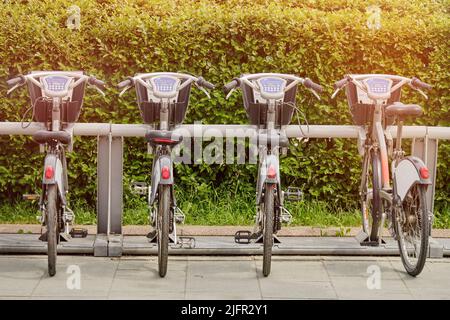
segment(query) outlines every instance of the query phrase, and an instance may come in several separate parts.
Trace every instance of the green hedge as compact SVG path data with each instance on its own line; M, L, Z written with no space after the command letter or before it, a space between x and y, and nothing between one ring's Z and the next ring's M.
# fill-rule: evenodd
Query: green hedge
M310 124L351 124L351 118L343 93L335 100L330 99L333 83L347 73L389 73L417 77L435 86L428 101L409 91L405 92L404 101L424 105L425 115L417 123L430 125L449 126L449 18L447 1L404 0L354 1L347 0L221 1L98 0L56 1L31 0L27 1L8 1L0 6L0 121L18 121L29 104L25 90L6 98L5 79L18 73L47 69L84 70L113 84L137 72L168 71L185 71L204 76L219 87L237 75L248 72L273 72L292 73L308 77L326 86L322 101L318 102L305 90L300 91L299 105L306 114ZM360 162L354 140L311 139L308 143L291 147L291 153L282 160L284 183L303 187L309 198L325 200L343 207L353 206L357 197ZM0 199L15 201L20 194L38 189L42 157L29 137L0 137ZM197 186L243 186L243 190L254 184L255 165L198 165L194 166L178 165L177 170L180 187L188 189ZM104 99L93 91L87 93L80 122L140 123L140 118L133 93L119 99L116 90L111 86ZM69 155L72 199L83 199L91 206L95 201L96 143L94 138L76 138L75 152ZM245 112L239 94L226 101L220 90L215 90L209 102L201 93L193 92L186 123L201 121L205 123L247 123ZM125 154L126 181L147 179L150 167L145 145L141 139L128 139ZM438 208L446 206L449 199L449 143L443 142L441 146L436 190ZM370 31L366 25L368 5L374 3L381 7L382 29ZM72 31L65 27L67 8L74 4L81 8L81 31Z

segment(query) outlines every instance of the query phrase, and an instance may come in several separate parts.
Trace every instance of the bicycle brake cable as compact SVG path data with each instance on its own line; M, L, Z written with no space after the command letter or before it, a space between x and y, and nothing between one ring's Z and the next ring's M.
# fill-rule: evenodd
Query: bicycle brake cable
M35 114L35 107L37 102L41 100L44 100L44 97L39 97L34 101L33 105L28 108L23 115L21 121L21 128L24 129L28 128L30 126L33 121ZM31 121L28 122L27 125L24 126L24 123L26 115L28 114L30 110L32 110L32 114Z
M300 119L299 115L301 115L303 118L306 124L307 128L307 132L309 135L309 124L306 116L305 113L300 110L294 103L290 102L286 102L285 104L295 109L297 113L297 122L300 130L304 138L305 136L306 138L306 143L309 139L310 138L306 136L301 126Z

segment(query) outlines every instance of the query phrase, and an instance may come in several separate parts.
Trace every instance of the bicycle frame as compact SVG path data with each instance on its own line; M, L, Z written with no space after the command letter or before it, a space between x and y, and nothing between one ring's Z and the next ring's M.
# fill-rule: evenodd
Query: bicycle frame
M380 154L381 166L382 189L380 191L382 198L390 202L392 201L392 195L388 192L391 190L390 177L390 171L392 174L394 200L403 201L405 196L411 187L416 183L428 185L431 184L430 179L425 179L421 177L419 169L426 166L421 159L412 156L404 157L404 153L402 149L402 131L403 121L399 121L397 128L396 146L390 169L389 166L388 154L385 135L382 125L382 105L377 103L375 107L373 120L371 137L372 141L372 147L378 150Z

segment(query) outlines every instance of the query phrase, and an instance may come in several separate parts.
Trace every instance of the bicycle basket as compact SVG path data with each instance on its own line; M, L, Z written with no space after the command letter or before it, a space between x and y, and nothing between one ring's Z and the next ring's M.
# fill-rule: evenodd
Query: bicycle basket
M160 109L161 105L159 102L151 101L148 96L148 92L146 87L140 83L136 81L135 88L136 86L137 99L138 105L140 109L140 113L143 120L145 124L151 124L157 122L160 118ZM186 87L179 91L177 101L169 105L169 121L171 125L181 124L184 120L189 102L189 97L191 88L191 84L186 86Z
M357 89L356 85L350 82L346 88L346 94L349 107L352 117L354 125L363 125L369 123L373 118L374 106L370 104L365 104L361 101L358 101L358 96ZM400 101L401 93L401 87L393 92L387 102L387 105L391 105L395 102ZM394 119L391 117L385 117L385 124L389 125L393 123ZM394 85L399 81L394 81L393 84Z
M255 101L253 90L252 88L243 82L241 84L241 88L243 96L244 106L246 110L247 115L252 125L263 126L267 123L267 108L268 107L266 103L260 103ZM295 101L297 89L297 86L295 86L289 90L285 94L284 99L282 103L277 104L276 120L275 124L276 126L287 125L291 122L294 112ZM287 85L292 82L292 80L288 80Z
M52 108L52 101L42 95L42 90L36 85L28 81L28 88L31 102L34 107L34 121L47 123L51 122ZM77 121L81 112L85 90L85 82L82 83L73 88L70 101L66 100L62 102L61 109L61 121L67 123L72 123Z

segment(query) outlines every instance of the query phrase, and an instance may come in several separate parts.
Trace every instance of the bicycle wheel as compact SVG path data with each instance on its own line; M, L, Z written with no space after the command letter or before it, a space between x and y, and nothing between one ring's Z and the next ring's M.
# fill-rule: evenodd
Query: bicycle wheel
M366 174L363 177L364 181L362 183L361 205L361 209L363 224L363 231L367 233L371 242L376 242L378 241L382 208L382 201L380 193L381 185L381 161L378 152L372 151L365 156L363 170L366 170Z
M381 187L381 163L380 158L378 152L373 151L372 156L372 202L371 213L372 221L370 237L370 241L378 241L380 225L382 207L380 191Z
M395 231L398 237L398 241L402 262L408 274L412 276L417 276L423 269L427 257L429 238L429 224L426 200L426 186L417 184L409 190L401 207L396 209L395 224Z
M159 273L160 277L164 277L167 272L168 257L169 235L169 223L170 201L170 185L161 185L159 193L158 212L157 234L158 252L158 263Z
M47 202L46 206L47 232L48 261L48 272L50 276L55 276L56 272L57 246L59 234L58 229L57 202L57 185L47 185Z
M266 278L270 274L271 268L271 262L273 242L274 204L274 192L275 184L265 184L264 203L264 221L263 244L263 274Z

